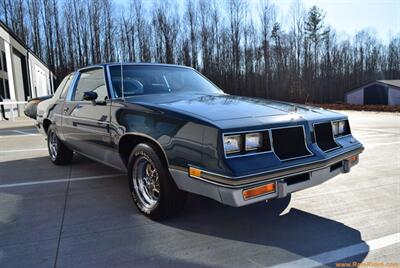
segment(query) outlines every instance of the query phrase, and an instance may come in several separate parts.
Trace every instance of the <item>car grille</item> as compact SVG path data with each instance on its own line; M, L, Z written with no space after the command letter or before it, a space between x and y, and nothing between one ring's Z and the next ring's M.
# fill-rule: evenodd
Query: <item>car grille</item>
M332 125L331 122L325 122L327 123L323 123L315 124L314 127L315 137L317 145L325 152L335 149L340 147L334 140L332 129Z
M304 157L312 155L306 146L304 131L302 126L295 126L297 127L277 128L271 130L272 137L272 141L275 154L279 157L280 160L287 160Z

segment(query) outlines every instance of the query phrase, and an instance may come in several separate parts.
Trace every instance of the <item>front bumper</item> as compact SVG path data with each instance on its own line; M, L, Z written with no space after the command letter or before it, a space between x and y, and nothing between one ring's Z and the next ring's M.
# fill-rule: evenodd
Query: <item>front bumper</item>
M215 174L211 177L210 173L203 173L206 175L199 178L189 176L187 171L180 169L170 168L170 172L175 182L179 189L208 197L227 205L238 207L275 198L281 198L291 193L314 186L318 185L340 174L349 172L351 168L358 163L358 155L362 152L363 147L357 149L330 159L320 163L313 163L285 170L280 170L273 173L267 173L264 175L258 175L240 180L231 180L227 183L229 178L224 177L224 182L218 179L222 177ZM243 197L244 190L271 182L276 183L275 192L259 196L245 200ZM355 156L353 160L348 159Z

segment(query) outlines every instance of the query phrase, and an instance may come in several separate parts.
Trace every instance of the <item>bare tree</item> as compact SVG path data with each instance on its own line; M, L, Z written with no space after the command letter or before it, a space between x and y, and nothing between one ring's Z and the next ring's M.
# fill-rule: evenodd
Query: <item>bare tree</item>
M244 95L292 100L309 100L319 102L342 101L345 90L370 80L400 78L400 36L395 34L386 45L382 43L371 30L362 30L352 38L338 36L333 28L324 27L324 11L314 6L307 13L300 0L293 0L290 10L288 24L276 22L276 7L267 0L256 1L230 0L222 2L217 0L189 0L182 4L179 0L153 1L133 0L129 5L111 0L73 0L69 1L49 0L0 0L0 18L33 50L44 60L60 79L68 72L82 66L114 60L186 64L198 69L229 93ZM255 18L251 11L256 8L259 12Z
M270 97L269 91L272 86L271 74L270 65L270 43L269 45L270 34L272 30L272 27L275 22L276 13L275 7L267 0L261 0L259 8L259 14L261 25L261 36L262 44L261 44L263 52L264 64L264 78L265 82L261 85L265 87L265 96L266 98Z
M197 51L197 19L195 7L193 0L189 0L188 2L187 0L186 11L186 17L188 21L189 25L190 45L190 53L187 55L190 59L191 63L190 63L192 67L196 69L198 68ZM187 44L187 45L189 49L189 44Z

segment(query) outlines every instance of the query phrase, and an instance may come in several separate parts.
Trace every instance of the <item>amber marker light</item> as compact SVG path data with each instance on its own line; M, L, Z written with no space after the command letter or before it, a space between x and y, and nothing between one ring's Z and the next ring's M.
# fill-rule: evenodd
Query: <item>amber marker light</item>
M354 155L350 157L346 160L350 160L348 161L353 162L357 160L357 155Z
M193 177L201 177L201 170L193 167L189 167L189 175Z
M265 194L275 192L276 188L275 183L270 183L265 185L264 185L248 189L243 191L243 197L245 200L259 196Z

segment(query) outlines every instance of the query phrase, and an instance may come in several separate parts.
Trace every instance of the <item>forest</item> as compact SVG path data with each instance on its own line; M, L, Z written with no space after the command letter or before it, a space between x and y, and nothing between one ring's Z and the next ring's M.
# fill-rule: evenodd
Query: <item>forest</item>
M160 1L132 0L125 3L107 0L0 0L0 19L12 29L24 43L42 59L60 80L67 74L81 67L97 63L114 62L153 62L186 65L198 70L229 94L318 103L331 103L343 101L344 92L363 83L378 79L400 79L400 34L394 35L386 44L378 39L373 29L362 30L353 36L342 36L325 22L325 11L316 6L306 9L301 0L294 0L284 23L279 18L277 7L267 0L256 1L257 8L250 8L250 2L242 0L174 0Z

